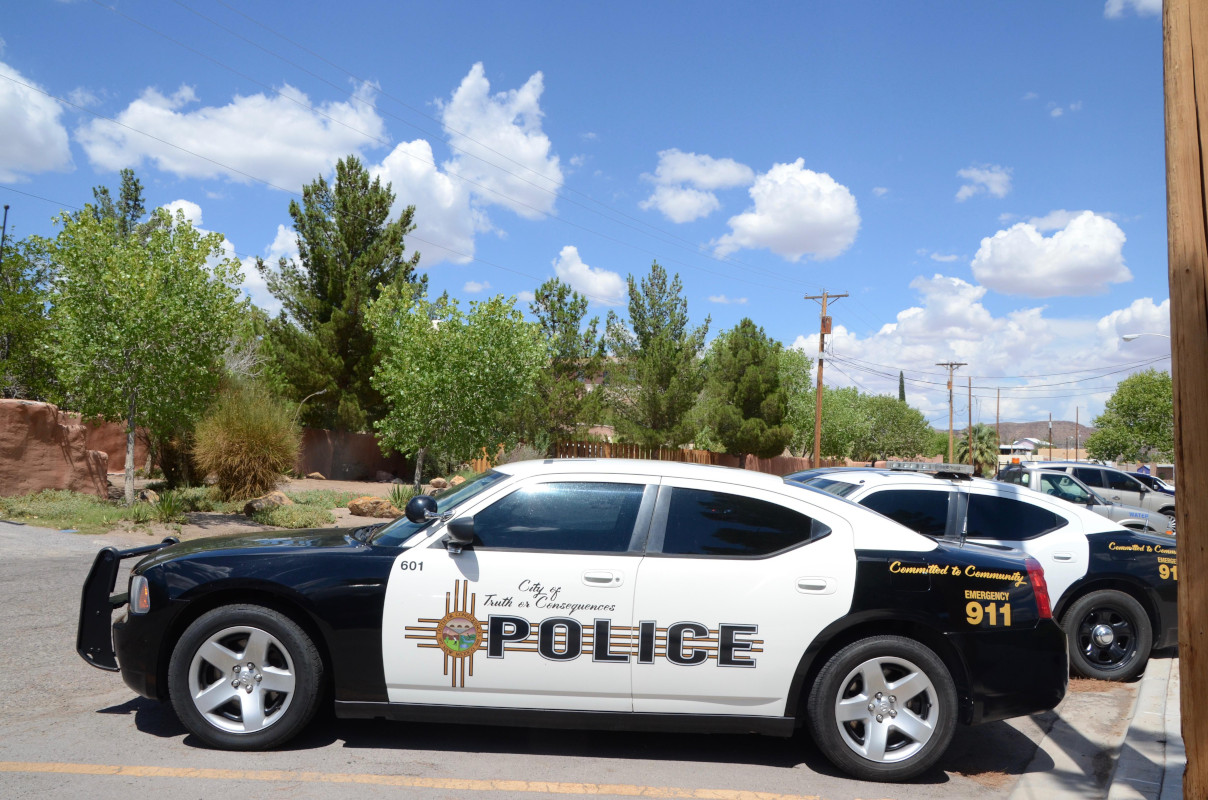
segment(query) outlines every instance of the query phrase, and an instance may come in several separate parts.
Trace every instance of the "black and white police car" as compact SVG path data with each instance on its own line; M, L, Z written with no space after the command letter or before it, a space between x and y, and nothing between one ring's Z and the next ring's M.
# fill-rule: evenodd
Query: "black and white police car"
M945 751L957 727L1050 709L1062 699L1069 681L1065 636L1052 618L1042 568L1020 553L928 538L855 504L769 475L723 468L650 461L561 460L501 465L436 498L413 498L403 519L373 528L228 536L99 553L84 586L77 649L91 665L117 671L136 693L170 703L187 729L211 747L242 750L272 748L298 734L329 690L339 717L667 731L756 732L787 736L803 724L831 762L861 779L902 780L930 768ZM125 593L112 595L120 561L139 555Z
M1083 676L1112 680L1127 680L1143 672L1151 650L1177 644L1177 540L1172 536L1130 529L1086 509L1018 485L971 477L972 468L966 465L888 462L888 468L845 468L808 470L786 478L856 501L930 537L1012 547L1022 550L1042 563L1057 618L1067 633L1072 667Z

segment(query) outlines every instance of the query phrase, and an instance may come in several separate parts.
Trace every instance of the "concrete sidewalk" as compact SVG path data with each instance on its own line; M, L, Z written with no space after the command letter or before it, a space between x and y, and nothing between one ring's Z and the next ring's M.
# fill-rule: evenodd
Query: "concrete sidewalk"
M1033 760L1008 800L1086 800L1091 797L1112 800L1181 800L1183 772L1186 762L1181 732L1179 661L1175 656L1152 657L1141 679L1128 727L1116 741L1094 744L1060 717L1040 744ZM1093 779L1095 763L1108 756L1115 761L1106 785Z

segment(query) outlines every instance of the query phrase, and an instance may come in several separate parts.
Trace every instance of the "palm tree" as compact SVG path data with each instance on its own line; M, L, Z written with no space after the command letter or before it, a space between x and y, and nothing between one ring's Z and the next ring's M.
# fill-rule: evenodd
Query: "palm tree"
M974 467L977 474L989 477L993 476L997 470L999 450L999 441L995 430L987 425L979 423L974 425L972 431L974 462ZM956 438L955 459L960 463L969 463L969 438L967 434Z

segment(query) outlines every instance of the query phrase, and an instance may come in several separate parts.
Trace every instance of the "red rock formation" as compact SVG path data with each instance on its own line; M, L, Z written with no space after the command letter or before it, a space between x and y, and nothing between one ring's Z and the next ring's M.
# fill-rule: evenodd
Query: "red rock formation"
M87 427L73 415L62 413L55 405L19 400L0 400L0 495L16 496L48 489L66 489L107 498L108 455L102 451L87 449Z

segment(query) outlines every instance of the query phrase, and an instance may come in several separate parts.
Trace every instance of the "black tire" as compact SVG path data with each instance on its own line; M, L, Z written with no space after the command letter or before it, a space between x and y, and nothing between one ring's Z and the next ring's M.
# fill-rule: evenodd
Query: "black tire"
M1162 509L1159 513L1163 514L1169 517L1173 520L1175 519L1176 511L1175 506L1170 506Z
M293 621L277 611L254 605L229 605L211 610L192 623L177 642L170 659L168 680L169 696L176 714L188 730L211 747L228 750L263 750L280 746L301 731L310 721L318 707L323 671L322 659L310 637Z
M1152 647L1152 626L1148 615L1139 602L1129 594L1115 590L1099 590L1088 593L1074 602L1064 616L1062 622L1067 635L1071 665L1075 672L1085 677L1113 681L1132 680L1145 669Z
M859 640L839 650L824 665L811 688L807 708L809 726L812 737L829 761L844 772L862 780L899 781L914 777L933 767L949 746L955 730L957 706L955 684L948 669L932 650L914 640L896 636L880 636Z

